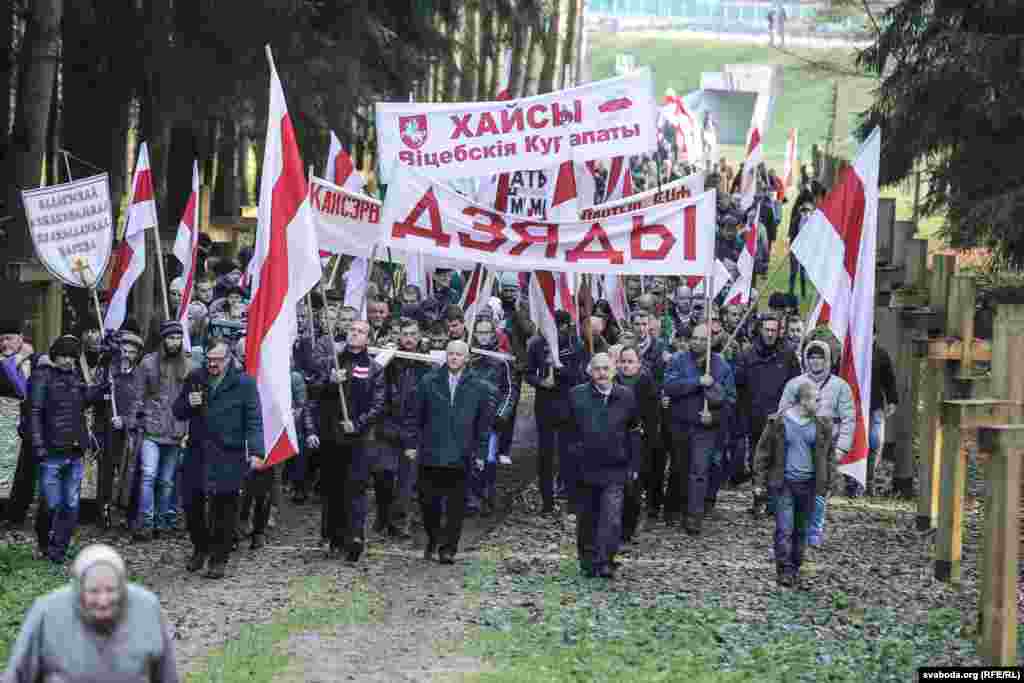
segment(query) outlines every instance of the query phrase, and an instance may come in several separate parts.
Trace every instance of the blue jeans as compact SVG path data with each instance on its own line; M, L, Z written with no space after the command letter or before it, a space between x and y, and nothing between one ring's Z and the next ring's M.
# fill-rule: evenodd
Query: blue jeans
M180 457L180 449L178 445L159 444L146 438L142 443L141 458L140 527L144 529L169 529L174 528L176 508L174 497L176 488L175 483Z
M814 511L817 498L814 494L816 481L812 479L805 481L784 481L781 487L771 489L775 500L775 512L776 526L774 538L774 552L778 572L797 573L802 562L806 539L806 530Z
M808 544L814 547L820 546L823 541L827 500L824 496L814 496L814 507L810 523L807 528L806 533L806 540Z
M78 520L81 484L84 472L84 464L80 453L72 455L61 453L51 453L40 465L42 489L50 515L51 522L47 552L48 557L55 562L62 562Z

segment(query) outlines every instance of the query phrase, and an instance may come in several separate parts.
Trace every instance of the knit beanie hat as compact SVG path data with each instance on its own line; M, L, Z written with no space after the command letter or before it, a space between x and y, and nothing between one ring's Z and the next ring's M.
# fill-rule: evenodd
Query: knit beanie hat
M63 335L54 342L50 348L49 355L51 359L62 356L76 358L81 354L81 348L79 340L74 335Z
M183 328L180 322L173 320L169 320L161 323L160 330L160 335L161 339L166 339L167 337L175 334L183 336Z

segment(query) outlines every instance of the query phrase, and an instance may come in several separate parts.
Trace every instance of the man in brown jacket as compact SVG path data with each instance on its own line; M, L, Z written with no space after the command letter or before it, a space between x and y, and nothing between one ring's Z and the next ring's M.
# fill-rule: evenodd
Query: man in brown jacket
M825 496L835 480L836 461L832 439L832 424L830 419L817 416L818 389L813 381L807 380L797 386L797 403L771 418L758 444L754 462L755 486L763 489L766 485L776 502L775 509L776 524L774 544L778 584L792 588L796 584L806 541L806 531L815 507L815 496Z

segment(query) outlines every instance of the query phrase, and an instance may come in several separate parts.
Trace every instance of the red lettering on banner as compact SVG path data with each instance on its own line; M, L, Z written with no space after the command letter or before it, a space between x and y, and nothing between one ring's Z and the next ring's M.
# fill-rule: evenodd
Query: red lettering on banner
M527 123L532 128L543 128L547 126L549 122L546 118L538 121L536 117L539 114L545 113L546 109L543 105L536 104L528 108L526 112Z
M501 112L501 133L507 133L514 129L520 131L524 130L524 115L521 109L517 108L511 111L504 109Z
M581 260L603 260L613 265L621 265L624 261L624 255L622 251L614 249L608 236L600 223L595 222L579 244L566 253L566 260L571 263ZM599 242L602 249L598 251L586 251L595 240Z
M697 261L697 224L696 217L697 211L695 205L686 207L683 212L684 242L683 257L685 261Z
M336 197L335 193L329 190L324 197L324 212L330 215L334 214L335 207Z
M505 225L504 219L497 213L473 206L463 208L463 214L471 218L480 215L490 218L488 223L473 222L473 228L490 235L492 239L488 241L475 240L470 234L458 232L459 243L462 247L477 249L491 253L495 252L499 247L508 241L503 232Z
M369 211L368 222L374 224L379 224L380 220L380 206L373 204L369 204Z
M631 243L631 260L648 260L657 261L664 260L676 241L670 230L662 224L644 224L644 219L642 215L632 217L633 226L630 239ZM642 242L644 236L660 238L661 242L657 249L643 249Z
M519 256L530 246L534 244L546 244L545 253L545 258L557 258L558 228L557 224L536 222L518 222L511 225L511 229L519 235L521 241L510 250L510 255ZM533 235L527 231L535 226L546 229L546 235Z
M322 189L320 185L316 183L311 183L311 203L314 209L320 210L321 206L321 200L320 196Z
M498 134L498 128L493 116L490 112L485 111L480 114L480 118L478 123L476 135L479 136L486 134Z
M463 135L466 137L475 137L469 127L471 116L471 114L467 114L463 115L449 115L455 128L450 139L457 139Z
M437 247L449 248L451 237L442 231L442 221L438 204L432 186L418 202L404 221L394 223L392 233L394 238L401 239L411 235L435 240ZM416 224L423 212L428 212L430 223L430 228L419 227Z

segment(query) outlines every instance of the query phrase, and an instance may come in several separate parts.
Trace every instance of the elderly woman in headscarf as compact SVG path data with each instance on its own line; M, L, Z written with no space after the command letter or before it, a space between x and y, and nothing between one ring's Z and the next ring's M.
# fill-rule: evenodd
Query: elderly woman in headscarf
M3 683L175 683L179 682L170 632L156 596L142 587L127 583L125 564L116 551L105 545L92 545L82 551L73 563L71 584L36 600L22 627L3 678Z

